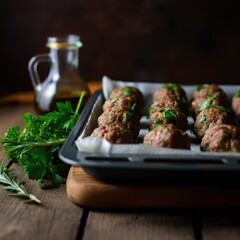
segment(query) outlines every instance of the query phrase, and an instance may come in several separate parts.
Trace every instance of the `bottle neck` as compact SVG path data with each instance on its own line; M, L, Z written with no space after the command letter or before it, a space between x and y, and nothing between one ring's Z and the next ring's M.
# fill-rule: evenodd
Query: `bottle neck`
M59 74L71 71L77 71L78 69L78 48L62 48L58 49L54 48L50 48L50 54L52 62L52 69L54 72L58 72Z

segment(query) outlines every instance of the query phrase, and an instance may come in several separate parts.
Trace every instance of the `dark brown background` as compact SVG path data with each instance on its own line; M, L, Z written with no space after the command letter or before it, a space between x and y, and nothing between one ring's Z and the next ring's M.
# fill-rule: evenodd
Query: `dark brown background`
M27 64L30 58L36 54L49 51L45 46L47 36L57 34L65 34L70 33L79 34L84 45L80 52L80 73L88 81L101 79L103 75L107 75L111 78L136 81L157 81L187 83L194 84L204 82L226 83L233 84L240 83L240 1L236 0L188 1L170 0L133 0L129 1L99 0L70 0L66 1L56 0L27 0L23 1L15 0L1 0L1 18L3 34L1 34L1 57L3 61L1 68L0 93L5 93L32 89L27 69Z

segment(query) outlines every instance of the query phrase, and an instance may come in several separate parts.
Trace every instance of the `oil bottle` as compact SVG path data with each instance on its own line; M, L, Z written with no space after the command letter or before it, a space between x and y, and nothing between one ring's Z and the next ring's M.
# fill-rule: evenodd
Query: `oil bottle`
M35 96L34 97L34 106L37 114L43 114L56 109L56 102L60 102L70 101L74 109L76 108L80 95L83 91L87 93L83 99L82 108L85 106L90 96L90 92L86 82L80 75L78 71L79 63L79 48L83 46L79 36L75 35L62 35L60 36L54 36L48 37L46 46L49 48L49 53L39 54L31 58L28 64L28 68L30 76L34 89ZM38 70L38 65L42 62L48 62L50 66L48 75L44 81L41 81Z

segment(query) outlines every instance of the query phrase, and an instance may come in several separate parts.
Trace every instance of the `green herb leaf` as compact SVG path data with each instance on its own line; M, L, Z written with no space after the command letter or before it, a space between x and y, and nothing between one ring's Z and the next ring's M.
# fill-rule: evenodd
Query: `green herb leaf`
M116 97L112 99L113 104L114 103L118 101L119 99L120 98Z
M212 107L211 106L211 99L206 99L201 105L199 109L200 112L206 108Z
M208 95L208 99L212 100L211 101L220 96L216 93Z
M231 113L233 112L229 109L223 106L214 106L214 108L217 108L229 113Z
M162 121L161 120L156 118L157 119L154 119L153 123L159 125L157 124L162 124Z
M201 123L205 121L207 120L205 119L207 119L205 115L199 119L199 123Z
M240 97L240 88L235 94L235 96Z
M135 111L136 109L137 104L135 102L130 108L130 110Z
M198 91L205 88L211 88L211 85L209 84L201 84L197 86L197 89Z
M163 117L169 120L171 120L175 121L177 118L177 116L174 110L169 109L165 111L164 112Z
M170 83L165 85L164 84L163 89L174 89L172 90L177 91L180 87L180 85L176 83Z
M202 151L208 152L209 151L209 147L207 146L205 146Z
M124 95L127 96L132 96L133 92L131 88L129 87L124 87L123 92Z
M60 185L64 180L62 175L55 166L58 162L58 152L62 145L64 143L70 132L76 123L79 117L79 113L78 112L82 103L83 97L87 94L82 91L76 110L73 110L70 102L66 101L65 103L59 102L57 105L58 111L49 112L47 115L35 116L29 113L24 114L24 128L21 130L20 126L15 126L11 127L6 131L5 138L0 140L4 147L6 156L13 161L18 163L22 167L24 172L28 175L30 179L34 179L41 183L43 179L50 180L55 187Z
M135 113L132 111L125 111L123 115L124 122L125 121L126 121L134 116Z
M150 105L147 109L147 114L146 115L147 119L149 119L152 108Z
M203 109L211 107L212 105L213 100L218 97L218 94L213 94L209 95L209 96L201 105L199 109L199 111L202 111Z

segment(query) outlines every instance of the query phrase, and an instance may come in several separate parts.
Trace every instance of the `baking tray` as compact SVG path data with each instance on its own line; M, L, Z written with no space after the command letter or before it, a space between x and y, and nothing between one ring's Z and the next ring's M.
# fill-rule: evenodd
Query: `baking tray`
M140 143L130 145L120 144L115 152L104 152L79 151L76 146L76 141L85 129L93 110L96 106L97 101L101 106L104 102L105 98L102 90L98 90L93 94L77 122L59 153L60 159L66 163L75 166L81 166L87 173L100 180L107 181L143 183L160 184L188 184L229 185L239 185L240 181L240 154L236 153L214 153L196 152L193 154L191 150L183 150L167 149L167 151L146 153L143 149L148 147ZM224 89L231 90L231 94L240 86L226 87L219 85ZM127 152L124 150L125 146L130 147L136 148L135 151L131 151ZM192 138L193 145L198 146L196 139ZM192 90L197 86L191 86ZM155 150L158 148L150 147ZM112 144L116 147L117 144Z

